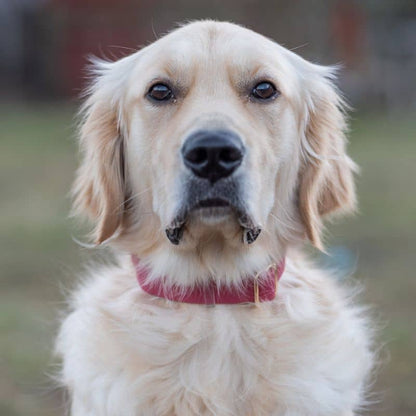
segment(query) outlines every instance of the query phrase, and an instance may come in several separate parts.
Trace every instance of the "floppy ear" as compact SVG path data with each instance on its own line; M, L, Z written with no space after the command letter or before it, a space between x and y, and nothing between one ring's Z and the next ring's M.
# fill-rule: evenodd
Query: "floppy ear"
M345 111L345 104L333 84L334 74L334 69L310 64L312 72L310 76L305 77L306 105L303 124L302 147L303 159L299 181L299 203L300 215L306 231L306 235L315 247L322 250L323 248L321 237L323 225L321 217L336 212L349 212L355 209L356 201L353 174L356 169L354 162L347 155L345 149L346 142L345 133L346 128Z
M88 215L95 222L94 239L95 243L99 244L111 237L122 225L126 195L126 183L123 152L124 142L121 130L120 92L121 88L119 76L118 80L115 73L118 62L112 63L101 61L94 61L92 71L95 79L87 92L88 97L81 111L83 116L81 123L79 134L82 158L73 188L74 204L74 212Z

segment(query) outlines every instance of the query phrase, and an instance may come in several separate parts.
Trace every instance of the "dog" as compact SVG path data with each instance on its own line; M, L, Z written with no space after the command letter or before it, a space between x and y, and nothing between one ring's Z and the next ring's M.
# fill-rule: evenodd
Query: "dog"
M61 381L71 395L71 415L132 416L212 415L221 416L351 416L365 405L367 388L374 360L370 327L365 313L327 272L318 269L300 252L307 241L322 251L323 220L330 214L352 212L356 205L354 182L355 165L346 153L346 106L334 83L336 69L310 63L294 53L249 29L228 22L198 21L184 25L142 49L115 62L95 60L92 71L93 79L87 92L79 133L82 158L74 186L74 210L92 219L94 244L112 247L117 257L117 265L92 267L70 300L70 310L61 326L55 350L62 359Z

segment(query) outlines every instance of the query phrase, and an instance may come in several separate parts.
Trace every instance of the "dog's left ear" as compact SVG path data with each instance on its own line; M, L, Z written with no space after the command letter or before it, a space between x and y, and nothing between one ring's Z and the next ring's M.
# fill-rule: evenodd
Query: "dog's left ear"
M299 205L300 215L308 238L316 248L323 250L323 246L321 237L323 228L322 219L326 215L338 212L349 212L355 210L356 200L353 173L357 168L353 161L347 156L345 148L346 142L345 132L346 128L346 106L333 83L335 77L333 68L324 67L308 63L308 74L304 78L304 88L306 104L303 115L301 145L302 149L302 163L299 180Z

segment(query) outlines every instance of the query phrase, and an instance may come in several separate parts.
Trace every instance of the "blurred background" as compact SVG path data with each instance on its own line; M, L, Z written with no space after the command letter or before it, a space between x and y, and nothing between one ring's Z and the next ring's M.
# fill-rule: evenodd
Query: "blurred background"
M354 109L351 115L350 153L361 167L361 174L357 179L360 204L360 214L330 226L327 238L329 255L318 259L326 265L341 265L342 276L353 272L356 279L367 288L361 300L370 305L380 328L379 342L381 366L373 389L376 402L366 414L385 416L414 416L416 412L416 243L416 0L284 0L214 0L207 2L192 0L159 1L141 0L0 0L0 82L1 92L0 187L0 264L1 289L0 298L0 412L2 416L29 415L40 416L63 415L64 394L54 386L52 378L56 365L52 357L53 342L66 287L70 287L80 271L82 262L92 256L91 250L78 247L70 238L76 232L74 223L67 219L70 204L68 193L77 161L76 145L74 137L74 118L85 79L86 56L93 54L115 60L153 41L179 22L200 18L212 18L240 23L268 36L310 60L324 64L343 63L339 84Z

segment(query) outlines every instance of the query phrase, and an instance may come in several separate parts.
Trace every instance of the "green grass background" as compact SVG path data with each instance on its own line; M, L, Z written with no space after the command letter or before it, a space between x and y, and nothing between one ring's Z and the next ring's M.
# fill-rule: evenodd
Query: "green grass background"
M78 248L71 238L73 224L67 218L69 207L68 193L76 164L76 150L73 138L73 106L60 104L1 105L0 174L0 228L1 232L0 247L0 350L1 354L0 395L0 416L38 416L63 415L62 392L55 387L51 377L57 367L51 353L59 312L63 305L62 287L70 286L81 267L81 262L91 256L88 250ZM361 174L357 179L360 204L360 215L329 225L327 243L331 247L341 247L353 255L356 266L355 276L365 285L364 301L371 305L382 329L379 338L381 369L374 388L381 400L369 413L382 416L412 416L416 414L416 251L416 119L410 115L363 115L356 113L352 119L349 152L361 167Z

